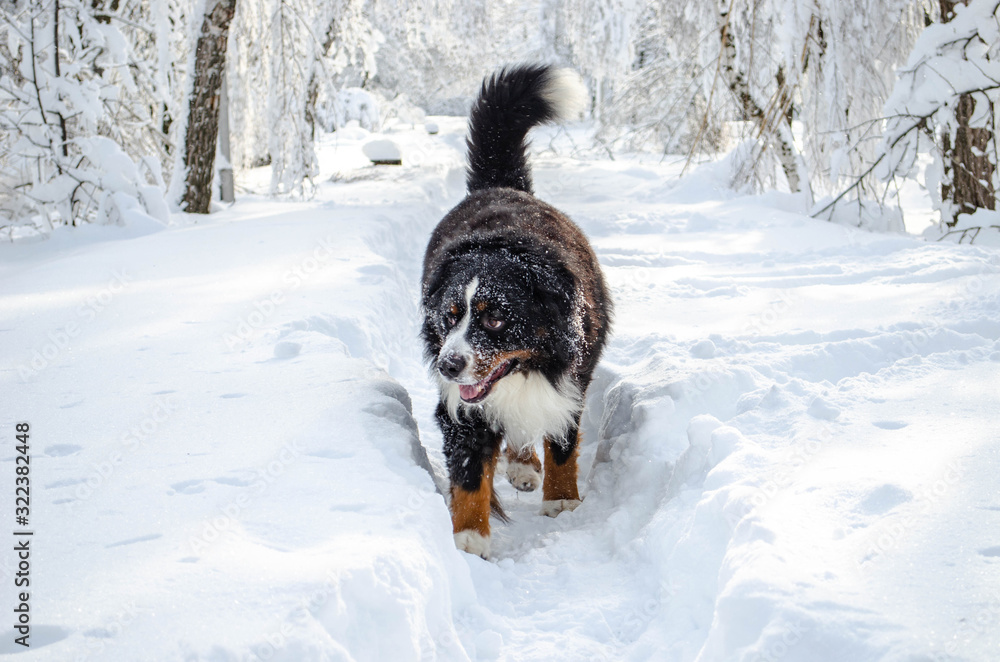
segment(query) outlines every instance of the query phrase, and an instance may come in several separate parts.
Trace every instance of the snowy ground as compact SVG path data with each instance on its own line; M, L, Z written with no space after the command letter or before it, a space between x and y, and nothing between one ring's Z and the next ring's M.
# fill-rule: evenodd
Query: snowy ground
M310 202L280 202L245 194L231 209L150 234L95 228L64 231L45 243L0 246L0 327L4 490L14 494L14 422L31 424L31 649L25 652L0 625L0 650L39 660L800 660L1000 660L1000 406L1000 251L855 231L805 217L802 199L775 194L742 198L725 189L725 163L703 166L678 183L679 163L569 158L545 149L552 134L537 136L537 194L567 211L591 237L612 286L617 309L614 337L588 397L578 510L552 519L536 515L540 496L500 486L513 523L497 524L490 562L454 550L447 509L427 468L441 475L440 438L430 418L435 396L419 358L416 299L422 249L433 224L463 194L462 119L434 118L442 132L396 131L405 166L372 169L361 154L365 131L341 131L323 147L323 182ZM2 607L12 625L14 553L0 557Z

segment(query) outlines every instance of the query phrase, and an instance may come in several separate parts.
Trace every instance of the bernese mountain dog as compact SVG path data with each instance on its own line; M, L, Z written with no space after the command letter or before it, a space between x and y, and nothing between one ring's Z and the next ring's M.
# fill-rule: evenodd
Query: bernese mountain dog
M436 418L444 437L443 447L451 482L450 507L457 548L487 558L490 550L490 513L506 519L492 484L503 443L509 481L520 490L534 490L541 481L543 494L542 514L553 517L580 504L577 469L579 427L585 394L609 331L612 305L597 259L584 234L566 215L533 196L531 175L526 156L528 131L537 124L571 118L581 111L587 94L577 73L548 66L521 66L503 69L485 81L471 112L468 146L467 196L441 220L433 233L425 255L422 280L423 336L426 357L441 389ZM544 479L534 445L540 441L544 448Z

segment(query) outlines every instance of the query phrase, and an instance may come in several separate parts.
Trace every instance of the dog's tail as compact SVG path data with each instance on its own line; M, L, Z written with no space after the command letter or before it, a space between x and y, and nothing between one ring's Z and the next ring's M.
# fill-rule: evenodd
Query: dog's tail
M505 523L510 522L510 518L506 513L498 496L495 491L491 491L490 500L491 513L500 520Z
M470 134L468 139L469 163L467 186L469 192L505 186L532 194L531 172L526 159L526 135L532 127L542 123L574 118L584 107L586 102L586 90L578 74L572 70L543 65L522 65L501 70L485 80L470 117Z

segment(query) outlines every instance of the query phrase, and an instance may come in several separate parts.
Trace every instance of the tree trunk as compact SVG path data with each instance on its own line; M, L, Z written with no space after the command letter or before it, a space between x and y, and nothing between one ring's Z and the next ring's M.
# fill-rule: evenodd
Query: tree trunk
M54 73L56 78L61 78L61 73L59 47L60 43L59 30L60 20L60 1L56 0L54 4L53 39L53 53ZM60 126L62 142L61 147L63 158L69 158L68 145L68 132L66 120L64 116L61 112L57 112Z
M220 99L219 126L219 154L225 162L219 170L220 190L220 201L230 203L235 201L234 190L234 182L233 169L231 161L229 120L228 82L223 69Z
M189 106L189 113L185 141L186 188L182 200L182 207L189 213L209 213L212 196L211 185L213 179L219 116L219 95L223 77L228 38L228 29L235 12L236 0L208 0L201 32L197 42L193 75L194 81Z
M996 192L992 181L996 165L990 161L988 150L995 137L989 128L970 128L970 120L974 116L977 103L990 103L984 94L977 99L968 93L960 96L954 112L958 126L953 140L949 134L942 136L942 149L945 174L941 189L942 200L951 204L946 207L950 216L944 222L950 227L956 225L958 214L972 213L981 208L996 209ZM948 22L954 15L954 8L958 3L968 4L968 0L940 0L942 21ZM993 117L994 109L990 108L986 116Z
M791 105L785 85L783 73L779 67L778 74L778 104L781 108L781 113L774 117L770 117L753 98L747 76L736 63L736 46L733 39L729 22L729 5L723 0L721 14L722 26L720 34L720 71L729 89L736 99L744 121L752 121L757 128L759 138L764 145L770 142L775 143L778 158L785 175L791 192L797 193L803 190L803 177L800 171L800 160L794 147L790 122L791 114Z
M319 76L326 75L318 61L317 61L313 66L307 90L307 95L305 111L305 118L310 130L310 140L315 141L316 137L316 128L317 120L316 107L319 91ZM327 56L335 41L336 27L336 18L329 22L318 58L322 58Z

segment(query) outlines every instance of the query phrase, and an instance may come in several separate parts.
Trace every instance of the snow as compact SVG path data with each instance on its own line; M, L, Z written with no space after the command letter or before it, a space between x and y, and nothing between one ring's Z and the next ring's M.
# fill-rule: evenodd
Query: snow
M422 250L435 221L464 193L463 119L435 116L439 134L396 126L390 136L409 157L401 168L372 168L361 148L377 136L357 127L331 134L317 148L321 183L313 200L281 201L246 195L204 220L173 214L171 226L149 235L110 227L56 228L50 241L0 245L0 344L3 348L3 480L13 494L13 423L31 423L32 648L23 652L8 628L0 634L0 652L22 652L26 659L385 660L986 660L1000 657L1000 455L995 438L1000 378L1000 250L926 240L900 233L868 233L806 217L804 198L789 195L741 196L727 188L728 171L710 163L678 181L683 159L574 154L567 146L588 144L587 127L537 134L534 174L538 196L568 212L592 238L617 303L614 334L588 394L579 478L583 503L553 519L539 515L541 495L518 493L501 477L497 483L512 523L494 522L490 561L456 551L445 501L440 437L431 420L437 391L420 360L417 301ZM11 614L13 554L0 560L3 607ZM262 191L271 174L261 167L241 184Z

